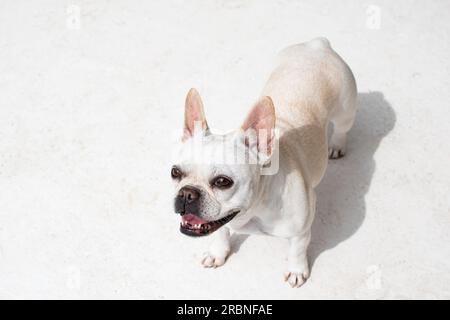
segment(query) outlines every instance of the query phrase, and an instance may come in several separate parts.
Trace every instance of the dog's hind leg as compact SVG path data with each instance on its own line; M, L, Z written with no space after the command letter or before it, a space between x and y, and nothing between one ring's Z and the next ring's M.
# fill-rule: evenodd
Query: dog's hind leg
M346 152L346 146L347 134L353 125L356 113L356 98L357 94L353 76L343 93L343 96L338 103L338 104L331 113L330 120L333 124L333 132L330 139L328 149L328 154L330 159L335 159L343 157Z

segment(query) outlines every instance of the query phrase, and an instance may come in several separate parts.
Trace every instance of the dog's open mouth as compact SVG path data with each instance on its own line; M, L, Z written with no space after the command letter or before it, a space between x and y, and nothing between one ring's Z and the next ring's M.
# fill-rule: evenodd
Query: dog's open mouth
M204 236L212 233L233 219L240 211L236 211L218 220L212 221L207 221L200 218L192 214L185 214L181 217L180 230L183 234L190 236Z

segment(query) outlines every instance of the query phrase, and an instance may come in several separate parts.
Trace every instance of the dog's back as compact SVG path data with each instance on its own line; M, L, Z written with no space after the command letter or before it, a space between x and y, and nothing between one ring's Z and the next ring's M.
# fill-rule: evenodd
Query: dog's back
M302 169L303 178L314 187L319 183L326 169L328 151L326 133L328 122L348 100L356 100L356 86L352 73L346 64L332 49L327 39L319 38L305 43L294 45L287 48L280 53L278 65L272 73L263 91L263 95L270 96L273 100L276 112L276 124L281 133L280 144L280 151L290 158L294 165L299 162Z

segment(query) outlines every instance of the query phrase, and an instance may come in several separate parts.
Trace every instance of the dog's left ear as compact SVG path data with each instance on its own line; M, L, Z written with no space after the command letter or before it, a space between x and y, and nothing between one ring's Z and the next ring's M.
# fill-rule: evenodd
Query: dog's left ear
M203 103L199 94L196 89L193 88L189 90L185 102L184 128L183 136L182 140L184 141L188 139L193 136L198 130L205 134L209 132L209 130L205 116L203 107Z
M246 136L245 144L250 147L257 146L257 152L266 156L271 156L273 149L274 132L275 122L275 110L272 99L267 96L262 96L259 100L253 107L248 115L241 128ZM252 134L254 137L253 141L248 139Z

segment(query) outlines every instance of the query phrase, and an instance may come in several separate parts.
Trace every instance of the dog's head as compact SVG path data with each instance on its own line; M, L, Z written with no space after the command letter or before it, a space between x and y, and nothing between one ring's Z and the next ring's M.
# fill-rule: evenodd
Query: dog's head
M212 134L207 124L200 95L195 89L191 89L186 98L185 107L184 132L178 149L177 158L171 169L171 176L175 186L175 197L174 202L175 212L181 215L180 231L186 235L195 236L207 235L215 231L230 221L238 215L242 217L251 205L257 192L261 174L261 168L271 156L273 148L273 132L275 121L274 105L269 97L263 97L255 104L241 127L236 131L223 135Z

